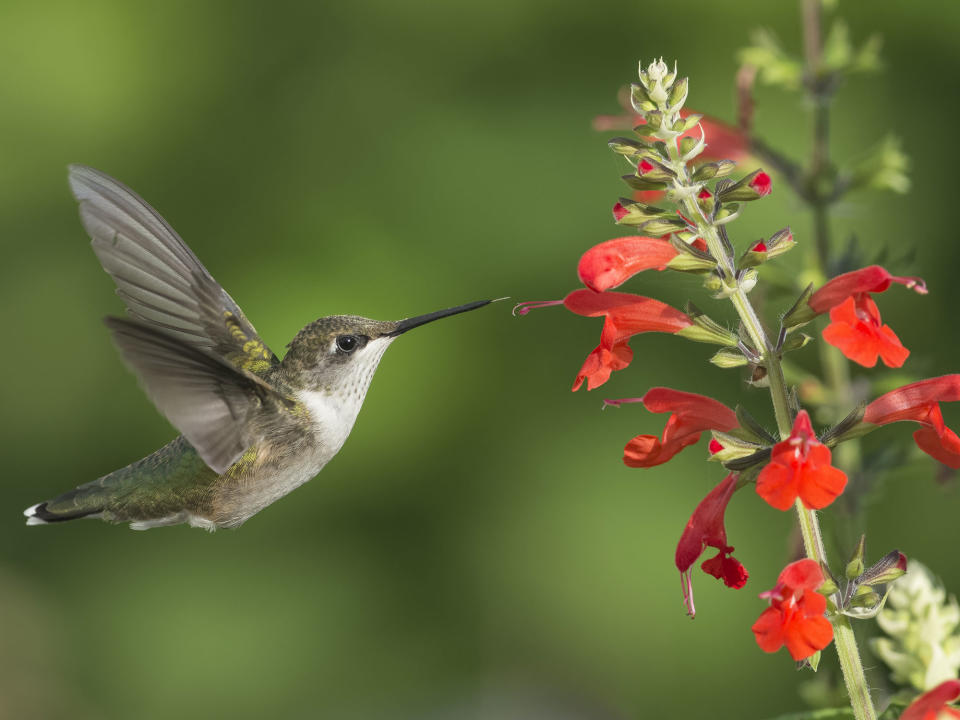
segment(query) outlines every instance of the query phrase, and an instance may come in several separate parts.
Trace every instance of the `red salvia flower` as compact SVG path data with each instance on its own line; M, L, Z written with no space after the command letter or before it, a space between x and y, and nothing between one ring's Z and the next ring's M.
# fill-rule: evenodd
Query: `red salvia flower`
M960 698L960 680L949 680L941 683L931 690L923 694L907 707L901 715L899 720L944 720L960 718L960 710L948 706L949 703Z
M920 381L898 388L883 395L866 406L863 421L873 425L883 425L900 421L912 421L920 423L922 427L914 432L914 439L920 449L951 468L960 469L960 437L945 425L939 402L950 402L960 400L960 375L954 374Z
M737 474L730 474L713 489L697 506L684 529L676 550L675 563L680 572L684 601L689 616L693 617L695 613L691 572L691 568L708 546L718 550L717 555L704 561L700 566L705 572L721 580L729 587L740 589L746 584L749 574L742 564L732 556L734 547L728 545L724 523L725 508L736 489Z
M921 278L894 276L880 266L874 265L841 275L829 281L809 298L808 305L816 313L830 312L831 323L823 331L824 340L837 348L849 359L866 367L874 367L879 356L888 367L902 367L909 353L892 329L883 323L878 309L870 294L886 291L892 283L899 283L921 294L926 294L927 288Z
M820 509L830 504L845 488L847 481L846 475L840 470L831 466L831 450L818 441L813 431L809 416L805 410L797 415L790 437L773 447L769 464L763 468L757 479L756 491L771 506L780 510L788 510L799 497L807 508Z
M516 306L515 312L522 315L533 309L561 304L574 313L590 317L605 317L600 344L587 358L572 388L576 392L586 379L589 391L606 382L611 372L625 368L632 358L632 352L626 343L632 336L648 332L677 333L693 325L691 318L684 313L655 299L626 293L612 292L600 293L585 289L572 291L561 301L525 302Z
M627 402L642 402L648 411L655 413L671 413L661 438L650 435L640 435L629 441L624 450L624 463L631 467L652 467L666 462L683 449L699 440L702 432L709 430L730 431L739 425L735 412L718 401L702 395L675 390L663 387L654 387L641 398L606 401L607 404L615 405Z
M882 323L878 308L868 293L849 297L843 302L830 310L830 324L824 329L822 334L825 341L836 347L849 359L865 367L874 367L879 356L887 367L900 368L911 352L902 345L898 337L888 325Z
M578 265L578 276L587 287L597 292L601 292L618 286L637 273L649 269L664 270L670 261L679 255L677 251L667 240L642 236L628 236L600 243L584 253Z
M785 645L794 660L802 660L827 647L833 638L832 626L824 616L826 608L826 598L815 591L824 583L823 571L814 560L804 559L790 564L780 573L776 587L758 596L770 600L770 607L765 610L751 628L762 651L770 653L775 652Z

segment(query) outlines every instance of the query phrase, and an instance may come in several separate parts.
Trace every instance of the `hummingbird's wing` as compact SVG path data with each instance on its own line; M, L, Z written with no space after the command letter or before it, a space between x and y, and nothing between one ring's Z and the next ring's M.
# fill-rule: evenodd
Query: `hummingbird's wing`
M250 447L258 442L266 429L296 407L296 402L278 391L254 373L234 366L220 357L204 352L152 325L125 318L107 317L105 321L124 359L139 377L147 393L158 408L183 434L210 468L219 473L224 472Z
M177 234L158 213L130 189L106 175L89 167L73 165L69 167L69 185L78 202L81 220L92 240L92 246L103 267L113 278L130 315L189 346L222 358L234 366L260 374L279 360L259 337L236 303L216 281Z

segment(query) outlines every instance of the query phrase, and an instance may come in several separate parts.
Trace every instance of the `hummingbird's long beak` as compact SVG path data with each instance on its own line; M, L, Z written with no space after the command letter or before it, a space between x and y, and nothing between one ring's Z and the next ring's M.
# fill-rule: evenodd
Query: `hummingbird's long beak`
M393 337L401 335L409 330L445 317L473 310L486 305L492 302L491 300L485 300L474 302L451 308L441 310L419 316L398 321L394 330L383 335Z

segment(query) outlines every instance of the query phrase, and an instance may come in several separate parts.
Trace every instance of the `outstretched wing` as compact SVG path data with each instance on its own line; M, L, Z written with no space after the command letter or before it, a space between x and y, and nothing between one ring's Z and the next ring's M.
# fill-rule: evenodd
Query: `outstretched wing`
M259 441L270 424L295 407L296 402L282 394L252 372L237 368L221 358L202 351L149 324L125 318L107 317L105 321L124 359L140 378L148 395L160 410L183 434L207 464L218 473L224 472L250 447Z
M73 165L69 167L69 185L80 206L80 218L92 241L92 246L103 267L113 278L131 316L145 324L156 328L190 347L222 358L234 367L260 374L279 360L259 337L236 303L216 281L176 233L157 212L131 190L110 177L89 167Z

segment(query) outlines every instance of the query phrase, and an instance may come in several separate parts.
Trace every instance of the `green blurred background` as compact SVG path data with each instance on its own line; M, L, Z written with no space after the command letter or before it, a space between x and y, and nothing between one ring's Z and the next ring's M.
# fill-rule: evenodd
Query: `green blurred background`
M732 121L735 53L756 25L772 28L792 50L800 47L795 3L560 3L535 0L468 2L237 3L15 2L0 3L0 311L7 339L2 393L5 485L0 540L0 717L505 718L764 717L803 707L792 662L759 652L749 629L790 550L793 517L770 510L751 492L738 493L727 513L728 533L753 578L739 593L696 571L698 618L685 618L672 552L692 508L721 477L697 448L652 471L630 470L619 462L622 444L637 432L660 432L664 419L635 407L600 413L602 397L636 396L661 383L737 402L739 375L704 364L712 350L664 336L636 338L634 364L597 392L568 390L601 325L556 309L514 320L507 302L410 333L386 355L349 442L321 476L235 530L210 535L184 526L140 533L91 521L26 529L21 509L137 459L174 435L118 360L100 318L123 311L82 230L64 178L67 162L88 163L128 183L166 216L278 352L301 326L321 315L350 312L390 320L481 298L551 299L575 287L575 262L585 247L617 235L609 216L622 168L590 126L594 114L616 112L616 89L635 78L637 59L676 58L691 81L690 106ZM885 36L886 71L849 82L835 106L833 151L839 160L855 156L893 129L914 161L912 195L859 194L838 209L835 234L915 261L893 270L927 277L930 297L893 290L879 301L885 318L914 352L909 368L922 377L957 370L956 132L959 5L916 0L910 4L850 3L840 6L857 40L876 30ZM959 588L955 487L936 483L933 464L920 457L888 475L867 517L871 557L897 546ZM761 89L756 118L761 135L796 156L807 153L808 114L798 97ZM809 240L809 217L782 183L733 227L742 244L790 223L800 244ZM630 286L679 305L690 294L708 306L694 279L663 274ZM765 391L750 391L748 403L769 424ZM886 429L877 443L911 442L906 427Z

